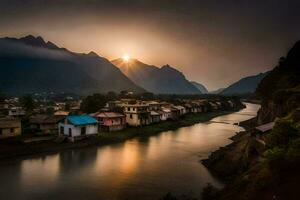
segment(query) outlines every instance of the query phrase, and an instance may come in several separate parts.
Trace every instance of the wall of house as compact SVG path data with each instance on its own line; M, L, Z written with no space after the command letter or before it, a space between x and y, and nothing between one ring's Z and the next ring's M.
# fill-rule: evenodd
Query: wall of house
M57 126L58 128L57 124L42 124L41 123L40 128L43 132L48 134L49 133L55 133L57 130Z
M109 126L114 125L120 125L125 124L125 120L126 122L125 118L114 118L110 119L107 118L103 119L103 125Z
M84 126L75 126L70 124L66 124L60 123L59 126L59 133L62 134L60 129L60 127L64 127L64 133L62 133L66 136L69 136L69 128L73 129L72 130L72 137L82 136L81 135L81 128L84 127ZM86 128L86 135L88 135L97 134L98 132L98 124L94 124L96 125L87 125L85 126Z
M160 122L160 115L153 115L155 116L151 116L151 123L155 123Z
M0 139L5 138L12 137L16 136L21 135L21 128L19 127L15 127L13 128L1 128Z
M131 126L137 126L141 125L140 122L139 117L138 119L138 114L132 113L126 113L126 122ZM131 115L132 117L129 116Z

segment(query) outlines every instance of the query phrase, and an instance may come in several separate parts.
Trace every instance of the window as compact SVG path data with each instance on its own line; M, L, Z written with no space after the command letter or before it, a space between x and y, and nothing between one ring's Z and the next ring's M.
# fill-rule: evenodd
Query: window
M72 130L73 129L69 128L69 137L72 137Z
M137 108L133 108L133 111L137 110L135 109Z
M130 119L133 119L133 117L131 113L130 115Z
M81 135L86 135L86 127L82 127L81 130Z
M0 129L0 135L4 134L3 133L3 129L1 127Z
M14 128L10 128L10 133L14 133Z
M127 111L130 111L130 107L129 108L128 106Z

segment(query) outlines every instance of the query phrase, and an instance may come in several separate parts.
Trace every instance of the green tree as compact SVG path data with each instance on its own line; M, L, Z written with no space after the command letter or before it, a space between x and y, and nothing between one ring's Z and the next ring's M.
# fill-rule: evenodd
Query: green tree
M117 94L113 91L109 91L106 96L107 96L108 100L115 100L117 98Z
M147 100L153 100L154 98L154 94L150 92L146 92L142 94L141 93L141 98Z
M89 96L88 96L84 99L83 100L81 104L81 110L86 113L91 113L99 111L100 109L104 107L107 101L107 97L103 95L99 94L94 94Z
M33 99L30 95L25 95L27 96L23 96L20 101L23 108L25 109L26 113L31 114L35 107L35 103Z
M71 106L69 101L67 101L65 105L65 110L68 111L70 110Z
M297 129L293 123L292 122L292 121L284 119L282 119L277 121L273 129L269 135L268 136L267 144L272 148L274 147L278 147L283 148L289 145L289 143L293 140L297 138L299 138L300 135Z
M3 94L0 90L0 102L2 102L6 99L5 98L4 92Z

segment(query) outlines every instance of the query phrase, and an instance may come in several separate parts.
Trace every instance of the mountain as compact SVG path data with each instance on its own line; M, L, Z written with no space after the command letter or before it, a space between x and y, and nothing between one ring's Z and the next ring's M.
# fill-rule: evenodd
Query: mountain
M88 54L81 54L72 52L58 46L51 42L45 42L42 37L35 37L30 35L22 38L0 38L0 90L5 93L18 95L27 93L46 92L67 92L85 95L87 94L114 91L118 92L124 90L136 92L144 92L145 90L136 85L129 79L115 66L106 59L92 52Z
M190 82L202 93L205 94L209 93L205 86L197 82L193 81Z
M266 73L262 73L252 76L245 77L229 86L223 90L220 94L225 95L239 94L254 93L257 87L260 82L268 73L269 72L264 72Z
M281 57L277 66L265 76L259 84L256 90L256 94L262 98L261 106L256 117L241 123L246 130L238 134L230 145L221 149L211 155L209 160L203 163L220 178L226 178L226 186L218 192L216 192L208 199L223 200L238 200L242 199L246 200L293 199L299 199L300 191L298 190L300 175L299 171L300 165L300 71L300 40L291 48L286 57ZM261 132L254 128L260 125L265 128L270 127L270 123L272 130ZM231 163L229 168L227 163Z
M122 59L117 59L112 61L112 63L119 67L124 74L132 80L136 84L150 92L157 94L200 94L201 92L192 84L188 81L182 73L168 65L166 65L160 68L152 65L148 65L139 61L135 59L131 59L127 62Z
M222 92L225 88L219 88L219 89L208 92L211 94L218 94Z

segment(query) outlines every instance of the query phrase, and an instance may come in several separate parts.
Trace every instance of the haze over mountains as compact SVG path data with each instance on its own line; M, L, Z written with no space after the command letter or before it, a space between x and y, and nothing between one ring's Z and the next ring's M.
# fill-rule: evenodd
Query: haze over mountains
M219 94L225 95L244 94L250 93L254 93L257 87L261 81L269 72L264 72L266 73L262 73L252 76L250 76L243 78L227 87L228 88L223 89Z
M152 65L148 65L143 63L136 59L131 59L127 62L120 58L112 61L111 62L120 68L122 72L126 75L135 83L150 92L158 94L201 94L201 92L192 84L188 81L182 73L168 65L165 65L160 68Z
M69 92L79 94L89 94L98 92L117 91L127 90L137 92L145 92L145 90L135 84L120 71L117 67L110 63L107 59L103 58L92 52L88 54L80 54L71 52L66 49L59 48L54 44L50 42L46 42L40 37L35 37L30 35L19 39L11 38L0 38L0 90L8 94L21 94L37 92Z
M202 84L195 81L191 81L191 85L192 83L201 93L205 94L209 93L209 92L206 87Z
M44 92L58 92L73 93L83 95L94 93L101 93L111 91L119 92L125 90L140 93L148 91L157 94L200 94L213 93L207 91L205 86L197 82L187 80L183 73L168 65L162 66L161 68L143 63L136 59L130 59L127 63L122 59L118 59L111 61L99 56L93 52L86 54L75 53L60 47L49 41L46 43L42 37L35 37L31 35L21 38L0 38L0 91L9 94L20 95L29 93ZM224 89L214 92L222 95L241 94L254 92L260 81L265 77L267 73L262 73L255 76L250 76L242 79Z

